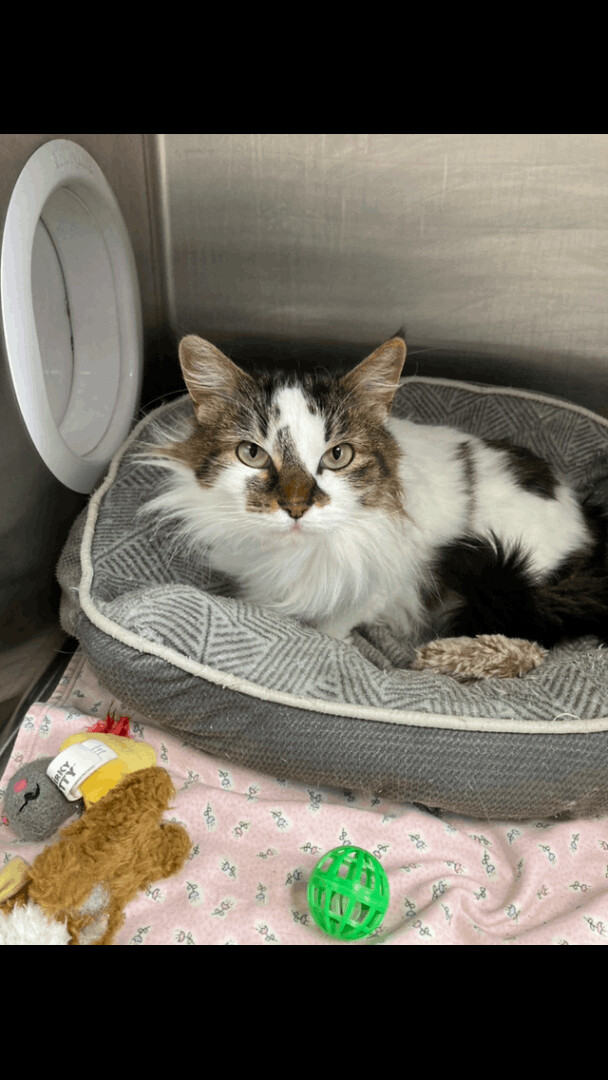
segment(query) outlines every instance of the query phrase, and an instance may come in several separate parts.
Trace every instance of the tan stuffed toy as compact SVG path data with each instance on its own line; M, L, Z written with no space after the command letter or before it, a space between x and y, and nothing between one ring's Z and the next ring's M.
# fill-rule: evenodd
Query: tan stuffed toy
M176 873L184 864L192 844L184 827L160 820L176 792L170 777L164 768L154 766L130 773L98 801L90 805L82 817L62 829L56 842L44 849L29 867L21 860L13 859L5 869L4 897L0 911L9 917L4 925L0 915L0 940L8 944L51 943L45 940L11 940L6 924L12 919L51 924L50 928L65 927L66 940L53 943L109 945L124 920L124 909L137 893L151 883ZM32 934L44 937L43 925ZM0 876L0 901L3 894L3 882Z

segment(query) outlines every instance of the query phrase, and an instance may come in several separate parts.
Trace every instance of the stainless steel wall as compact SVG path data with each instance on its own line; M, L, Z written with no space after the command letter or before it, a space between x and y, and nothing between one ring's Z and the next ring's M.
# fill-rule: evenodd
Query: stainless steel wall
M533 387L566 396L594 408L608 407L608 136L603 134L166 134L151 136L158 186L165 283L171 329L177 335L195 330L236 350L255 343L265 345L274 359L281 355L280 343L322 341L356 348L375 345L405 322L413 348L409 370Z

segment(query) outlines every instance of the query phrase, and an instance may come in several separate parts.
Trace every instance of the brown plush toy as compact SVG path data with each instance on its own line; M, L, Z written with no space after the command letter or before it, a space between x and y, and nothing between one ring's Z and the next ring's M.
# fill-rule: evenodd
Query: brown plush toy
M110 944L124 920L124 909L137 893L151 883L174 874L183 866L191 846L188 834L181 825L161 822L162 817L175 793L170 776L163 768L152 766L127 775L98 802L90 806L82 817L64 828L55 842L43 850L28 868L24 863L23 882L20 889L2 903L0 911L6 915L18 907L35 905L52 924L65 923L71 944ZM14 943L35 943L23 940Z

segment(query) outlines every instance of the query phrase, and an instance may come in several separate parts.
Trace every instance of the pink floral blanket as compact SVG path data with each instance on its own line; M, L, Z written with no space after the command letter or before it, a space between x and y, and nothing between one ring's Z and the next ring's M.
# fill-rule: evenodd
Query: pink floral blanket
M253 772L191 749L131 712L131 733L154 746L158 763L170 772L178 793L166 818L184 823L193 843L184 871L143 891L127 908L125 923L116 940L117 945L342 945L318 929L309 913L306 895L308 877L321 855L339 845L352 843L373 853L386 869L390 887L390 906L379 929L356 945L602 945L608 943L608 818L559 822L490 822L445 814L437 816L421 808L389 802L358 792L314 788ZM78 652L50 701L34 705L26 714L0 787L0 798L11 775L23 761L56 753L67 734L84 730L108 711L124 712L101 685ZM17 841L8 826L0 824L0 860L4 863L18 854L30 861L42 846Z

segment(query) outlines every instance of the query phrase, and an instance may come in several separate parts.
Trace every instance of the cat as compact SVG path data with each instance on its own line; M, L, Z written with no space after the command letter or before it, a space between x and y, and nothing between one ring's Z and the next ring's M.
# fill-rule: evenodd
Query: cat
M548 647L565 638L594 634L605 640L608 611L608 581L605 522L548 464L528 450L477 437L446 426L426 426L390 416L405 360L406 344L400 335L388 340L345 375L248 374L213 345L191 334L180 341L179 356L185 383L193 403L192 426L155 450L170 471L170 482L145 510L177 519L190 545L236 582L242 598L294 618L334 638L348 641L355 626L383 622L406 637L440 637L418 656L416 666L437 666L445 653L445 640L501 635L538 644L528 666L539 663Z

